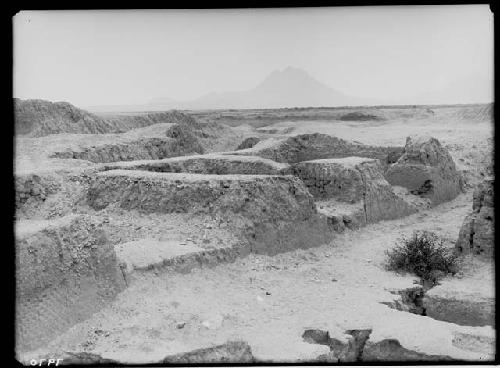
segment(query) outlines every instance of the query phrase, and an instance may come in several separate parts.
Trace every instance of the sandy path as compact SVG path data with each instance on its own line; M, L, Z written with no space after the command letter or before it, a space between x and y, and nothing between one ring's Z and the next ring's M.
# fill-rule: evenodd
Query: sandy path
M401 276L383 270L384 251L390 248L401 235L409 235L415 229L433 230L449 241L450 247L456 238L461 222L471 206L471 191L435 208L403 219L372 224L358 231L348 231L335 237L330 243L321 247L281 254L273 257L252 255L229 264L195 270L188 274L162 273L158 275L148 274L124 291L112 305L96 314L88 320L74 327L51 344L49 351L72 350L84 350L131 363L141 363L158 360L166 355L221 343L229 339L243 339L249 343L256 357L263 360L285 361L310 360L325 352L326 346L307 344L300 339L305 328L329 329L331 335L342 339L344 329L373 328L371 341L396 337L406 348L431 354L445 354L464 359L480 359L481 355L455 348L451 343L453 331L460 331L468 328L394 310L380 303L396 298L388 290L411 287L415 278L411 276ZM475 327L477 331L491 331L490 327Z

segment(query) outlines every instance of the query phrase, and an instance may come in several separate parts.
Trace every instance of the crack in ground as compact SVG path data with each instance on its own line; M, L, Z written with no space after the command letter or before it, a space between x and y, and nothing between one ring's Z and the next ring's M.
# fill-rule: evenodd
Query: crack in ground
M382 302L380 303L394 309L423 316L426 316L426 309L423 305L423 301L425 294L427 290L422 286L415 286L415 287L394 291L390 291L391 294L397 295L401 295L401 301L397 300L390 302Z

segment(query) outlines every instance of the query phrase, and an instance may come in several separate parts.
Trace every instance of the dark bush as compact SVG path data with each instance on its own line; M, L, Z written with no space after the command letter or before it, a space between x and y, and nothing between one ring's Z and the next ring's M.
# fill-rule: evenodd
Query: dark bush
M410 272L421 278L423 282L437 282L438 278L449 273L454 274L458 271L458 256L454 251L447 248L443 245L443 242L435 233L427 231L415 231L410 238L404 237L392 250L386 251L387 261L386 266L388 270L397 271Z

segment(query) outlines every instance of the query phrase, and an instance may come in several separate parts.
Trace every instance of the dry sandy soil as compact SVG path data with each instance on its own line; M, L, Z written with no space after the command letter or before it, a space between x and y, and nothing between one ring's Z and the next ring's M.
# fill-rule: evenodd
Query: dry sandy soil
M391 308L387 305L401 299L397 292L417 286L418 279L411 275L400 275L384 269L385 252L402 236L408 236L415 230L431 230L441 236L449 248L453 248L462 222L472 206L472 187L488 173L493 147L493 125L488 107L471 107L439 107L430 112L426 109L370 109L385 119L374 121L350 121L296 118L292 120L259 118L258 128L246 123L245 112L232 121L233 134L210 147L209 151L231 151L247 137L270 138L317 132L367 144L385 146L404 146L406 136L425 133L438 139L450 152L459 170L463 170L468 186L467 191L453 200L404 218L371 224L361 229L332 234L329 240L319 247L300 249L272 256L251 254L238 258L231 263L207 264L194 268L187 273L166 268L137 272L133 281L109 305L35 349L17 351L19 360L26 362L37 357L84 351L123 363L144 363L159 362L167 356L221 344L231 340L241 340L248 343L256 360L266 362L311 362L330 351L328 346L306 342L302 337L305 329L327 330L331 337L347 343L346 330L371 329L369 341L373 343L395 338L404 348L428 356L446 356L457 360L490 361L494 356L495 329L491 326L463 326ZM71 212L88 214L106 220L104 226L113 245L145 238L159 241L168 239L207 250L234 246L238 241L224 223L213 218L178 214L145 214L111 207L101 211L82 205L70 208L56 203L25 215L32 219L54 218ZM16 138L16 174L61 170L65 172L82 168L94 171L96 164L83 160L49 159L50 153L95 141L96 137L106 142L160 134L167 128L161 124L122 134L85 135L61 134L38 138ZM465 257L458 275L446 277L442 282L463 280L464 293L472 284L481 295L494 295L494 263L472 257ZM221 120L219 112L208 112L199 117L207 121Z

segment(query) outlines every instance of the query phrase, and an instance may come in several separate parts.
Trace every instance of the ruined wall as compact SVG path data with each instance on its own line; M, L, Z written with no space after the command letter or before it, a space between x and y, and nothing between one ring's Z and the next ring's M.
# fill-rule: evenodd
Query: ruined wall
M408 137L406 143L405 152L398 160L398 161L389 167L385 175L389 183L407 188L414 194L430 199L433 205L454 199L462 190L462 181L461 176L456 169L454 161L448 152L440 143L437 139L430 137Z
M313 134L304 134L282 139L272 139L259 142L251 148L237 151L237 154L254 155L271 159L278 162L295 163L319 159L330 158L339 158L355 156L380 159L384 164L388 163L390 154L390 160L394 160L394 156L400 151L400 147L383 147L352 143L336 137L324 134L315 133Z
M114 249L107 241L100 225L87 216L79 215L71 215L56 220L20 221L16 223L16 351L28 351L38 348L75 324L84 320L111 301L124 286L124 280L116 261Z
M180 156L188 154L203 153L203 148L198 144L187 144L183 141L167 137L162 138L143 138L126 142L113 144L106 144L90 147L85 147L77 151L68 151L56 152L50 157L65 159L80 159L98 163L136 160L151 159L162 159L167 157Z
M389 220L404 217L417 212L417 209L414 204L409 202L403 197L394 191L392 187L383 176L383 168L379 161L373 160L368 162L368 160L356 166L362 176L365 189L364 194L364 205L366 216L366 222L372 223L384 220Z
M345 202L354 203L362 199L364 191L364 186L361 174L355 167L366 159L359 157L350 157L343 159L327 159L307 161L296 164L292 166L292 173L300 178L306 185L313 196L319 199L335 198Z
M460 230L456 245L456 249L460 252L468 254L483 255L487 257L492 257L494 253L494 179L488 179L479 184L475 189L473 195L473 209L471 214L467 215Z
M91 184L88 194L88 202L91 207L98 210L114 204L126 209L133 209L143 212L170 213L175 212L218 215L222 217L250 242L253 252L271 254L303 247L316 246L328 240L329 232L325 219L318 215L313 198L299 179L292 176L240 175L206 175L171 173L160 173L126 170L114 170L99 173Z
M158 127L167 127L162 131L157 129L153 130L149 128L137 129L125 134L115 136L113 140L97 143L86 143L77 149L72 148L67 150L54 152L50 157L64 159L80 159L98 163L140 160L156 160L166 158L217 151L235 148L239 137L231 128L215 123L200 123L189 117L182 114L173 112L172 115L180 114L181 116L172 120L181 122L173 124L157 124Z
M223 175L227 174L268 175L280 175L288 172L289 165L276 162L258 157L230 155L206 154L208 155L197 155L182 157L177 157L160 160L152 160L121 162L112 164L103 165L104 170L124 169L127 170L140 170L160 172L211 174Z
M355 215L354 220L361 226L368 223L403 217L416 212L416 207L394 191L392 187L385 179L383 175L383 166L379 160L360 157L345 157L347 158L306 161L292 166L292 172L304 181L310 192L319 200L332 200L353 204L360 202L364 216L364 222ZM330 219L333 225L343 225L345 214L340 220L339 215L328 210L324 212L332 212ZM341 204L334 203L332 207L341 207ZM347 224L351 222L346 218Z
M14 98L15 130L16 134L31 137L39 137L54 134L65 133L88 134L120 133L134 129L160 123L186 123L194 118L177 111L162 112L137 115L118 115L104 118L80 109L69 103L65 102L53 102L35 99L23 100Z
M216 211L221 213L226 211L234 213L245 212L258 216L282 218L286 217L295 218L303 218L309 216L314 210L314 202L304 186L297 178L291 177L256 175L205 175L174 173L160 173L126 170L112 170L97 174L89 189L88 196L89 204L96 209L103 208L112 203L119 203L122 208L140 210L144 212L157 212L161 213L180 212L191 212L208 213ZM281 201L275 200L274 195Z
M102 118L77 108L69 103L63 102L58 102L54 103L42 100L26 100L14 99L15 134L36 137L59 133L104 133L112 131L112 126Z
M32 173L28 173L24 174L19 174L15 176L15 198L16 210L28 203L38 204L43 201L51 194L55 193L61 186L61 180L54 175L47 175Z
M89 179L89 177L94 170L76 170L72 172L43 171L27 173L20 173L15 175L15 216L17 220L24 219L45 219L58 217L66 215L76 211L79 205L85 202Z

